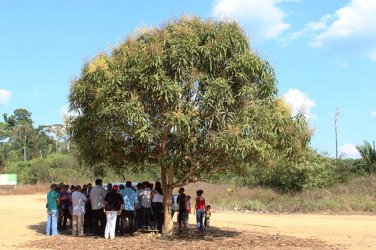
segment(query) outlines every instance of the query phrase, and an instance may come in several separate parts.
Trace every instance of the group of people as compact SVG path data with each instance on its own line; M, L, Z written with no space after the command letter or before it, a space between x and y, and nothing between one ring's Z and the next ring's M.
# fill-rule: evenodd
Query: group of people
M197 227L197 231L202 231L209 228L210 223L211 211L211 206L206 204L206 202L203 196L203 190L199 189L196 193L197 195L195 203L195 208ZM178 190L179 194L177 198L177 202L179 206L179 211L177 220L178 222L179 230L181 230L183 225L184 229L187 227L189 216L191 213L191 200L190 202L191 197L189 195L185 195L185 189L182 187Z
M103 187L103 183L101 179L96 179L94 188L90 183L82 186L78 185L73 186L52 184L51 189L47 195L47 204L46 204L48 216L46 230L46 235L57 235L59 230L65 230L67 225L67 220L71 220L72 235L77 236L83 236L84 233L89 234L104 235L108 239L114 239L116 234L123 235L127 234L132 235L137 229L142 230L155 230L161 232L164 221L163 210L163 193L160 181L154 184L147 182L137 183L137 190L133 187L131 182L127 180L126 185L113 185L109 183L106 191ZM198 189L195 207L198 231L201 231L209 227L211 214L210 209L210 205L205 206L205 200L202 195L203 191ZM177 202L179 206L178 223L180 229L187 226L190 212L191 214L190 196L184 195L184 188L180 188Z

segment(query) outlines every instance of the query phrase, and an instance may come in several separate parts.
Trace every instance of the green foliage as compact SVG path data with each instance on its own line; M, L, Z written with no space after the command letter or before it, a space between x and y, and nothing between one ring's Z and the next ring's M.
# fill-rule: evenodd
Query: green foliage
M240 185L255 186L260 185L270 187L283 192L298 192L315 188L327 187L339 183L343 183L356 176L360 176L365 173L364 166L359 160L343 159L335 160L321 155L313 151L307 151L295 161L280 161L274 166L266 166L262 168L254 165L249 165L247 170L243 176L233 176Z
M127 169L142 165L160 167L163 186L170 189L217 173L240 172L245 162L262 162L293 157L304 151L311 135L303 116L291 117L289 112L276 97L277 91L274 71L268 63L253 52L245 35L236 22L205 21L195 17L183 17L167 23L158 28L142 29L135 36L130 36L109 54L101 53L84 65L81 75L73 82L70 95L70 109L80 114L72 120L70 130L72 138L77 146L80 159L92 165L105 164L117 169Z
M61 128L64 126L59 124L47 126L41 126L36 129L33 126L33 121L31 117L31 113L25 109L17 109L13 111L13 115L3 114L4 122L0 122L0 167L6 167L6 163L22 159L26 161L37 158L44 157L53 153L63 151L58 146L68 141L67 135L63 129L58 130L56 133L52 133L51 130L47 130L44 128Z
M373 146L367 141L365 141L364 144L356 147L363 159L367 168L366 169L368 173L368 174L372 175L376 170L376 152L375 145L373 142Z

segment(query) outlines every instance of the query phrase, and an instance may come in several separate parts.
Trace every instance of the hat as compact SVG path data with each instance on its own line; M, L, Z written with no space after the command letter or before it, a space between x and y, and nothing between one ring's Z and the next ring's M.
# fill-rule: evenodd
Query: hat
M117 192L119 188L118 185L113 185L112 189L116 192Z

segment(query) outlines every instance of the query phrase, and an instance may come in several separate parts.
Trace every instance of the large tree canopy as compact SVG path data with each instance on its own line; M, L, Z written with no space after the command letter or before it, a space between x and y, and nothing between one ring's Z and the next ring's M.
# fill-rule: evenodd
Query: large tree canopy
M265 161L275 162L282 157L292 157L306 147L310 137L305 121L301 116L292 118L289 111L281 101L276 98L277 90L274 72L268 62L262 59L252 50L244 33L236 22L205 21L195 17L183 17L178 20L170 21L158 28L146 28L129 37L109 54L101 53L85 64L80 77L73 81L70 96L70 109L78 114L72 121L70 131L82 159L91 164L105 162L115 167L121 168L132 163L148 163L161 168L161 180L167 196L173 187L197 180L203 175L207 176L213 173L240 170L243 163Z

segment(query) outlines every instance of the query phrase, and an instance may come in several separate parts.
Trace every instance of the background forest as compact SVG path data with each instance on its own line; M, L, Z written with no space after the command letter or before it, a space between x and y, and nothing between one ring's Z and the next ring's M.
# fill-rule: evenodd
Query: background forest
M121 181L129 178L141 180L148 179L155 181L159 178L158 169L141 166L132 168L132 172L128 171L117 171L103 164L89 166L84 162L77 160L77 152L75 146L71 144L64 124L40 125L35 127L32 119L32 115L27 109L16 109L11 115L3 114L3 122L0 122L0 173L13 173L18 174L18 182L25 184L34 184L39 183L89 181L97 177L103 178L107 181ZM267 166L260 167L253 165L247 166L247 173L240 176L236 175L219 173L210 177L203 177L202 181L252 187L267 187L282 192L295 192L316 188L327 187L346 182L356 177L372 175L374 171L374 161L372 157L373 147L367 142L362 146L357 147L362 153L364 159L334 159L310 149L303 156L293 162L280 162L274 166Z

